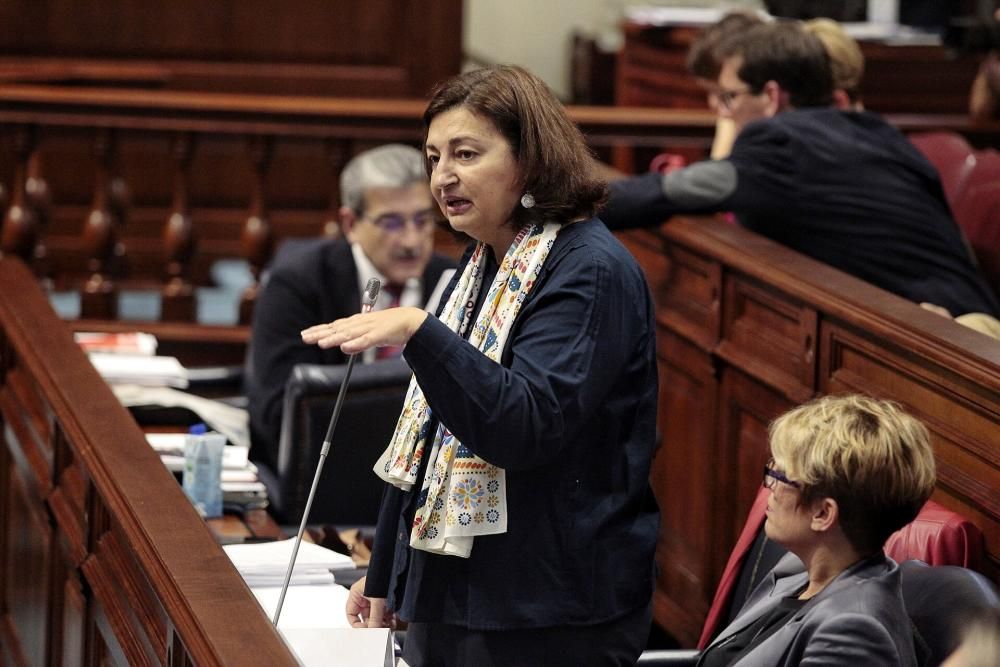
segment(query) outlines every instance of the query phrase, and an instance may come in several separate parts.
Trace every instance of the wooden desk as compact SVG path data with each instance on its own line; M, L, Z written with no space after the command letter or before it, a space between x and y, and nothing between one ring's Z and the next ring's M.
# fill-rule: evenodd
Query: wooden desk
M141 431L73 341L69 331L52 310L35 279L19 259L0 258L0 477L0 657L0 663L15 665L295 665L294 658L180 488L147 443Z

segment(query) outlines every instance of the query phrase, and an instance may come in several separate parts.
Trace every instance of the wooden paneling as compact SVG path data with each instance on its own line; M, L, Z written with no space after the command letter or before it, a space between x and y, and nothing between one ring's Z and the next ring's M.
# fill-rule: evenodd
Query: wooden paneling
M323 2L296 0L280 4L263 0L183 0L167 3L151 3L140 0L107 0L103 2L8 0L0 5L0 53L0 76L62 82L124 82L177 89L286 94L422 97L435 82L460 71L462 0L427 0L417 3L397 3L390 0Z
M669 260L670 275L657 293L657 304L666 325L676 329L705 350L711 350L718 343L721 333L721 315L722 277L718 265L703 256L680 247L673 247L666 253Z
M737 274L730 274L726 278L722 339L717 348L718 353L727 363L737 367L753 369L755 376L766 378L769 385L777 387L795 400L804 401L812 396L815 377L815 357L814 350L817 334L816 314L814 310L761 282L752 280Z
M769 457L768 425L776 417L794 406L794 402L767 383L739 370L739 366L734 364L723 368L720 389L720 406L718 422L718 465L713 469L718 495L717 534L722 543L735 544L761 483L763 468ZM706 593L710 599L729 555L727 550L724 554L714 553L709 587Z
M621 236L655 280L651 282L658 309L658 351L661 387L659 423L662 437L650 477L663 513L657 558L660 570L654 605L655 620L683 644L694 645L723 567L761 482L761 469L768 456L768 424L778 415L815 395L851 391L899 401L926 423L932 434L939 474L935 499L973 520L986 534L985 574L1000 581L1000 343L743 229L713 218L674 218L656 232L628 232ZM663 246L659 257L649 249L658 241Z
M889 345L849 326L831 321L823 330L824 361L820 387L824 394L849 391L896 397L930 429L938 462L938 496L942 503L964 514L1000 517L1000 412L995 389L970 382L950 368L928 363L905 348ZM1000 526L994 520L983 524L988 549L983 569L995 580L1000 580Z
M941 46L903 45L860 42L865 58L865 77L861 88L866 108L882 113L945 113L966 114L968 109L968 93L978 67L978 56L959 55ZM625 42L619 57L616 87L616 103L620 105L653 106L672 108L702 108L706 106L706 96L685 69L686 52L698 31L690 27L668 26L651 26L627 22L624 29Z
M658 422L662 440L652 463L651 480L661 511L660 536L656 556L660 572L655 597L656 619L680 640L690 644L697 640L700 630L700 618L706 614L711 595L704 590L708 582L713 580L713 563L704 556L710 553L718 518L719 484L713 466L704 465L705 460L715 460L717 456L716 439L718 381L711 357L683 338L662 327L658 331L658 347L660 392Z
M0 409L0 421L4 425L0 458L0 564L4 569L0 588L0 636L4 657L13 664L117 665L292 665L293 657L181 489L146 442L141 431L73 341L68 328L56 317L35 279L19 259L0 258Z

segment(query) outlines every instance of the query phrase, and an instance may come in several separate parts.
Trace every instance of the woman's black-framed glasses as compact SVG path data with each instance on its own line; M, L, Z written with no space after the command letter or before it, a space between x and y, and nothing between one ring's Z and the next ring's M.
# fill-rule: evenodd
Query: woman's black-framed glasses
M763 468L763 486L769 489L773 489L775 485L778 481L798 489L803 488L801 483L790 479L783 473L774 468L774 460L772 457Z

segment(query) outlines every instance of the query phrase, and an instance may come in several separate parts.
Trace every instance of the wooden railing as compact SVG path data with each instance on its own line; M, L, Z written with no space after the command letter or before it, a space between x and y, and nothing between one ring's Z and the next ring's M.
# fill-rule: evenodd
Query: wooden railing
M6 184L7 198L0 249L28 260L37 274L57 286L80 290L82 318L115 319L115 296L121 286L160 290L163 320L190 321L194 315L193 286L209 284L209 267L220 258L245 257L256 276L278 242L285 237L336 233L337 175L349 156L368 146L389 141L417 144L421 136L422 100L297 97L123 89L96 89L34 85L0 85L0 125L7 159L0 160L0 184ZM594 148L609 157L613 148L647 152L668 148L704 153L711 140L714 119L707 111L575 106L568 109ZM978 126L958 116L901 116L890 119L905 130L953 129L962 132L975 145L1000 145L1000 126ZM241 319L246 323L255 291L245 293ZM458 253L442 233L439 240L446 252ZM618 163L624 171L642 170L642 165Z
M0 258L0 464L0 655L0 665L293 665L297 663L183 492L146 442L142 432L74 342L65 324L56 317L32 273L15 257Z
M695 644L721 572L760 485L760 471L768 457L767 425L775 416L810 398L827 393L859 392L899 401L930 428L938 467L937 501L965 515L982 529L986 537L985 574L1000 584L1000 370L1000 342L736 226L710 218L675 218L657 231L630 232L622 236L645 270L657 303L661 444L650 476L663 512L657 557L661 571L654 603L656 621L685 644Z

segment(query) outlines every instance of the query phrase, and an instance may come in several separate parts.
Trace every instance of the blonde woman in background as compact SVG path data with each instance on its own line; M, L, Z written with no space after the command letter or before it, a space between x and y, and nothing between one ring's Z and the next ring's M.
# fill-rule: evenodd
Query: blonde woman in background
M814 35L822 42L829 57L834 86L833 105L838 109L859 111L864 110L860 90L864 72L864 57L859 45L836 21L825 18L816 18L804 23L805 31Z

